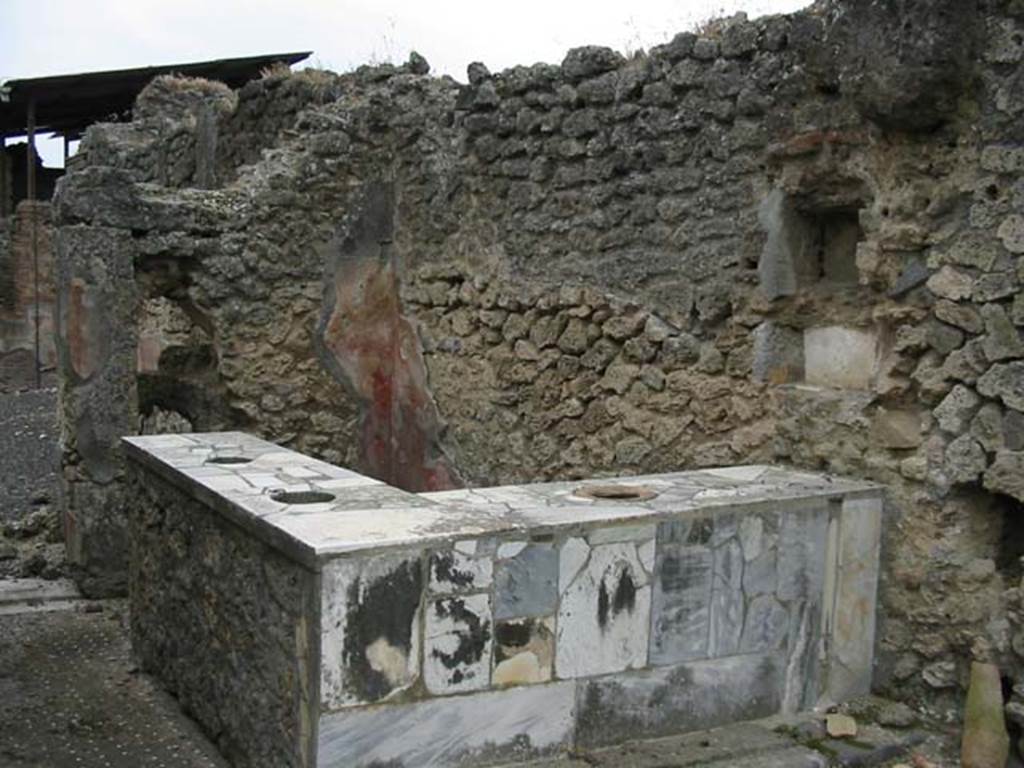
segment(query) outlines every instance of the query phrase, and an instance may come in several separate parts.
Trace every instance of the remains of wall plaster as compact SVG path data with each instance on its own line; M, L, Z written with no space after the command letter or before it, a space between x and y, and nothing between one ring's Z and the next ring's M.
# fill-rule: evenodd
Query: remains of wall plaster
M8 218L0 218L0 392L36 386L36 333L38 304L39 359L43 383L53 386L56 358L54 344L54 323L53 318L55 294L49 203L31 203L26 201L19 204L14 215Z
M179 82L176 99L145 99L135 122L91 128L56 201L62 248L84 265L106 263L81 237L125 243L118 290L176 304L195 326L181 336L141 323L144 351L131 350L132 369L99 355L91 380L77 374L78 355L63 364L67 475L80 495L72 520L96 506L116 533L116 479L110 441L87 439L96 429L132 431L146 415L175 413L199 430L235 425L339 464L421 479L423 467L443 467L449 480L483 484L776 460L877 480L893 489L886 521L877 685L893 692L950 702L970 657L994 657L1010 679L1020 678L1024 636L1016 585L1020 563L999 556L1022 498L1024 235L1021 10L1007 1L880 4L857 0L783 17L728 23L712 37L686 34L631 60L605 48L574 48L560 65L517 67L495 75L474 64L466 86L426 75L422 59L349 73L274 73L229 97L217 90ZM393 191L392 229L365 249L345 250L374 208L374 189L384 181ZM106 279L96 272L60 283L65 302ZM133 366L159 349L159 386ZM206 98L217 104L216 139L196 111ZM359 280L381 287L381 302L364 302ZM136 314L126 313L126 334L136 332Z

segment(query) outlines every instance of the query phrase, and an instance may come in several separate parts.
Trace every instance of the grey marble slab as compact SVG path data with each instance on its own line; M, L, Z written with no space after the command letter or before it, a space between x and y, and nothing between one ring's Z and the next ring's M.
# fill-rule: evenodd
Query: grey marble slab
M768 716L778 712L782 703L785 662L782 653L745 655L691 662L669 667L625 673L579 681L577 744L585 748L702 729Z

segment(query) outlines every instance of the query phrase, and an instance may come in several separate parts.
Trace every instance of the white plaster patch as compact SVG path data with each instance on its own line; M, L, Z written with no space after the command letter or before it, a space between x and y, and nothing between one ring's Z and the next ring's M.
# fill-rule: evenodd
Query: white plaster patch
M557 620L556 673L560 679L602 674L646 666L647 661L651 592L648 576L638 557L635 544L620 543L594 547L586 564L563 592Z
M804 338L805 382L811 385L852 389L868 389L874 377L877 365L877 341L876 334L856 329L832 326L805 330Z

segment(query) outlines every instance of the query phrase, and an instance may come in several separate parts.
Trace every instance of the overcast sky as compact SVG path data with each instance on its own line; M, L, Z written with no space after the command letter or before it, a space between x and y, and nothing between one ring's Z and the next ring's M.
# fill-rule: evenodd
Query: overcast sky
M413 48L426 57L436 74L448 74L463 82L467 63L479 60L495 71L517 64L560 62L567 48L585 44L603 44L626 52L659 44L709 18L744 11L752 17L768 13L789 12L809 4L809 0L625 0L505 0L501 3L462 0L169 0L0 0L0 80L302 50L312 50L311 64L343 72L365 62L404 61Z

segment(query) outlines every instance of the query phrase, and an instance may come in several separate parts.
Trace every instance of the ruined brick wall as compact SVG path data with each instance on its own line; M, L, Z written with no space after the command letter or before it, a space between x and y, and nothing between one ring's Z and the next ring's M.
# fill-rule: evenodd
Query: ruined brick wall
M57 198L61 242L85 270L106 237L133 266L108 285L112 271L80 273L80 291L139 296L105 315L117 340L115 355L94 334L63 328L64 372L83 348L97 351L88 376L64 374L68 481L102 508L103 531L119 531L117 430L240 427L413 490L750 462L783 462L878 480L889 485L877 685L940 705L954 702L970 657L994 657L1015 680L1024 646L1018 591L1024 468L1024 303L1024 181L1024 11L1014 2L880 4L858 0L782 17L724 24L628 59L604 48L573 49L561 64L520 67L494 74L474 64L466 86L427 76L421 59L341 75L276 73L233 94L179 81L173 99L144 93L135 123L91 128ZM99 400L112 387L118 421L93 438ZM83 553L82 567L103 570Z
M0 393L36 386L36 301L38 288L38 319L42 384L53 386L56 359L54 343L54 291L51 217L50 204L46 202L26 202L19 203L13 216L0 219ZM38 287L36 271L36 256L38 256Z

